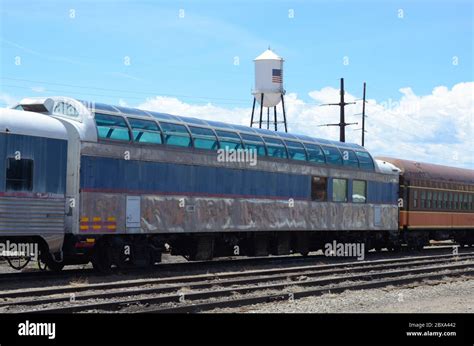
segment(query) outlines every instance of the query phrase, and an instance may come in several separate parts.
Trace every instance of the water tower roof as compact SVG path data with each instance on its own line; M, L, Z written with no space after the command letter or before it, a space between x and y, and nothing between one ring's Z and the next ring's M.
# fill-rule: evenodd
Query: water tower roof
M268 49L260 55L256 58L255 57L255 61L260 60L283 60L282 58L269 49Z

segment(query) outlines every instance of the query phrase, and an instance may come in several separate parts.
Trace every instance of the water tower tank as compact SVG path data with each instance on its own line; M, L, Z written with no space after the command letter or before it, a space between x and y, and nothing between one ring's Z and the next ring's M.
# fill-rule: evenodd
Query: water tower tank
M261 103L262 92L264 95L262 107L273 107L279 104L281 100L281 97L285 92L283 88L283 64L284 60L272 51L269 48L255 59L255 87L253 94L258 102Z

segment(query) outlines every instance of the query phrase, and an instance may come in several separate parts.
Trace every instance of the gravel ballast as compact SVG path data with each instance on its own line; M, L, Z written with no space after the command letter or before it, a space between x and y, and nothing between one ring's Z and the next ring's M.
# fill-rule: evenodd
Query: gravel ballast
M466 278L453 281L447 281L439 284L421 283L407 287L388 287L381 289L375 289L356 291L348 291L338 294L325 294L321 296L304 298L285 302L274 302L266 304L259 304L239 308L217 309L211 312L240 313L474 313L474 279Z

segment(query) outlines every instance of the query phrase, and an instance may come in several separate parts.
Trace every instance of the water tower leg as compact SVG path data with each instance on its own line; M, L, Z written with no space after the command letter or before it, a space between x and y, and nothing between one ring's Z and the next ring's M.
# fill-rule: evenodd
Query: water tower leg
M277 113L276 106L274 106L274 123L275 131L279 131L277 129Z
M256 101L256 99L254 96L252 111L251 118L250 127L254 126L253 125L254 114Z
M259 129L260 128L262 128L262 120L263 104L264 95L262 92L261 96L260 109Z
M283 112L283 118L284 122L285 132L289 132L287 130L287 128L286 114L285 109L284 100L283 93L281 96Z
M269 129L270 123L270 116L269 111L270 107L267 107L267 129Z

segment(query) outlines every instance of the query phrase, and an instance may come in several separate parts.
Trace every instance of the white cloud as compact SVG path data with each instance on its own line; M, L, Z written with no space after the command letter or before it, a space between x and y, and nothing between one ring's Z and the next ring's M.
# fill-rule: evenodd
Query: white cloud
M35 87L31 87L31 90L34 92L38 93L42 93L46 92L46 88L41 86L37 86Z
M18 100L12 96L6 93L1 93L0 91L0 104L2 104L2 107L9 107L13 106L18 103Z
M399 90L402 95L399 100L377 101L369 98L366 108L367 117L366 122L366 147L374 155L383 155L455 166L474 167L473 125L474 115L474 82L458 83L451 89L444 86L435 87L430 95L416 95L411 88L406 87ZM285 96L289 132L300 133L322 138L337 140L339 136L339 127L319 127L318 125L339 122L339 107L332 106L318 106L323 103L338 103L339 89L326 87L319 90L312 91L308 94L314 102L306 102L298 98L297 94L291 92ZM249 125L251 110L251 98L247 108L224 108L212 104L198 105L187 103L173 97L158 96L148 99L137 107L144 109L245 125ZM346 122L359 122L359 125L346 127L346 141L360 143L361 131L354 131L361 126L360 115L353 115L361 112L361 101L356 104L346 106ZM346 101L354 101L356 97L346 92ZM281 117L281 109L277 108Z

